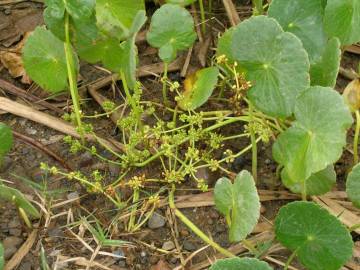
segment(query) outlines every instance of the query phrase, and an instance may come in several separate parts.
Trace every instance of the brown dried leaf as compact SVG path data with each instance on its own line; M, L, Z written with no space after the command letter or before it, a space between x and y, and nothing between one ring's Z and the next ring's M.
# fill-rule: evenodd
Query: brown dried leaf
M360 79L356 79L351 82L348 85L345 89L343 93L343 98L344 96L345 101L352 111L356 111L356 110L360 109Z
M31 83L31 79L30 78L26 73L23 65L22 56L22 49L24 45L26 40L30 33L26 33L24 37L16 46L9 50L0 52L0 61L4 67L8 70L11 76L15 78L22 77L21 82L25 84L29 84Z
M150 270L171 270L170 266L164 261L162 260L160 260L157 264L151 267Z

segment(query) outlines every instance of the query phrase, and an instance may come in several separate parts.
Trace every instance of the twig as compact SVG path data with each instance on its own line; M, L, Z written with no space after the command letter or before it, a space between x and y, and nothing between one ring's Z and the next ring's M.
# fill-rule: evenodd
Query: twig
M229 19L232 26L234 26L240 23L240 18L236 10L236 8L232 1L233 0L223 0L223 3Z
M35 96L16 86L4 80L0 79L0 88L9 93L16 96L26 99L30 101L38 104L46 108L54 111L60 114L64 113L65 112L52 104L40 99L40 98Z
M13 114L30 120L46 126L63 133L72 136L76 138L80 138L74 126L60 119L42 112L40 112L32 108L3 97L0 97L0 110L3 110ZM92 135L88 134L84 136L90 141L95 141L98 139L100 143L105 145L109 148L115 151L124 150L124 146L122 144L110 139L96 138Z
M49 149L41 143L31 138L17 132L13 130L13 133L15 137L23 141L28 144L33 146L39 149L50 156L63 165L63 167L70 171L72 171L72 168L60 157L55 153Z

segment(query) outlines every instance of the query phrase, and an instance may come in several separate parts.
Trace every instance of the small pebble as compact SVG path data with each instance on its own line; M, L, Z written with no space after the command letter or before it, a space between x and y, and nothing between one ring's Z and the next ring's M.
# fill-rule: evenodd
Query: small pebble
M37 132L38 131L32 128L29 127L25 129L25 132L30 135L35 135Z
M141 251L140 256L142 257L146 257L147 255L147 253L145 251Z
M3 240L4 252L4 256L6 260L7 260L12 257L13 254L17 251L19 246L22 244L23 240L23 239L13 236L9 236L11 237L8 237Z
M190 242L189 240L185 240L183 243L183 248L186 250L192 252L190 251L195 251L197 249L194 243Z
M155 229L160 228L164 226L166 222L165 218L159 214L155 212L148 221L148 227L151 229Z
M162 248L164 250L169 251L175 249L175 245L173 241L167 241L163 243Z
M189 236L189 232L185 229L184 229L180 231L180 235L183 237L185 237Z
M79 198L79 194L76 190L75 192L72 192L67 195L67 199L70 200L80 199Z

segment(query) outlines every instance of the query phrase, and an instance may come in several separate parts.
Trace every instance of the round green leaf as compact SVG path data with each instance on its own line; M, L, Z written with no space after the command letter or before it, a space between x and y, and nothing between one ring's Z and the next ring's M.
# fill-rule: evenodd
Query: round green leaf
M309 54L310 62L312 63L320 58L327 42L327 38L323 28L323 15L324 11L321 0L304 1L302 0L273 0L269 6L268 15L276 19L285 31L295 34L302 42L304 47Z
M321 171L338 160L342 153L343 148L346 144L346 131L351 125L353 121L350 111L340 94L333 89L318 86L316 87L311 87L297 98L294 112L296 121L284 132L280 134L273 146L273 156L276 161L284 166L292 180L296 182L301 182L308 178L314 173Z
M133 21L137 14L141 10L145 10L144 0L96 0L96 15L99 28L108 35L114 38L121 40L125 38L129 35L129 30L133 23Z
M232 45L233 34L236 28L230 28L225 31L225 33L219 38L218 42L217 51L217 56L226 55L227 57L230 61L234 61L234 57L232 54L231 43Z
M184 85L185 87L184 98L178 102L179 107L184 110L194 110L202 105L208 100L212 93L218 81L219 71L218 67L210 67L208 68L202 69L193 74L185 80Z
M71 18L70 23L71 27L71 32L77 32L79 31L93 36L97 34L96 22L95 13L95 0L79 0L75 1L71 0L45 0L46 8L44 11L44 20L46 24L48 29L52 31L52 33L60 39L65 41L65 13L67 12Z
M2 157L10 151L13 145L13 135L10 127L0 122L0 164L1 162Z
M237 175L233 185L230 180L226 178L222 178L218 180L215 186L214 193L215 204L217 209L231 221L229 235L230 242L237 242L245 239L247 235L251 233L257 223L260 216L260 202L254 180L250 173L248 171L244 170Z
M360 41L360 0L328 0L325 10L325 15L324 19L325 29L327 33L330 37L338 37L340 40L342 45L350 45Z
M302 45L301 41L292 33L284 32L275 19L262 16L256 16L242 22L234 29L231 48L233 57L247 73L247 79L251 81L253 86L248 93L249 100L259 109L269 115L279 117L289 117L293 112L296 97L303 91L307 89L310 83L309 76L309 62L307 54Z
M335 87L336 81L340 66L341 54L340 41L336 37L329 40L327 44L324 52L319 61L311 65L310 72L311 81L311 85L317 85L327 87Z
M346 187L346 191L349 198L353 203L356 207L360 208L360 164L357 164L357 165L353 167L347 178Z
M276 236L279 242L292 251L296 251L296 254L302 264L309 270L338 270L351 258L353 246L352 238L349 232L334 215L333 216L324 209L312 202L292 202L281 208L275 222L275 230Z
M44 89L53 92L58 92L67 88L68 84L67 75L68 77L64 47L64 43L43 27L37 27L35 31L29 36L23 50L23 56L24 66L28 75ZM78 61L76 55L74 55L75 64L78 70Z
M306 185L306 194L310 196L318 195L322 195L330 191L336 182L336 173L332 165L330 165L323 170L322 170L313 174L308 178L307 178L305 183ZM282 181L285 186L293 192L300 194L302 193L302 182L297 182L292 180L289 176L288 172L283 168L281 175Z
M165 4L155 12L152 18L150 28L147 34L147 40L150 45L156 48L159 48L159 56L164 62L169 63L175 59L178 51L188 49L194 42L196 38L196 35L194 31L194 22L190 13L184 8L177 5L169 4Z
M267 263L254 258L231 258L227 259L224 259L216 261L215 264L212 265L209 270L272 270L272 269Z

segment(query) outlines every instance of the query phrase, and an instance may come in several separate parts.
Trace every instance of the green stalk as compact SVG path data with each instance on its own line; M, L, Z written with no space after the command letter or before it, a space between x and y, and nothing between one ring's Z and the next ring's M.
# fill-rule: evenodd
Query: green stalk
M359 162L358 151L358 144L360 128L360 114L359 110L357 110L355 111L356 117L356 126L354 139L353 146L353 155L354 165L355 165Z
M254 118L253 113L253 109L251 104L249 104L249 108L250 124L249 122L250 128L250 134L252 149L252 172L255 183L257 183L257 144L255 135L256 135L254 130L252 126L251 128L251 124L253 123Z
M307 201L307 193L306 180L304 180L303 182L302 180L301 187L302 191L301 189L302 199L303 201Z
M291 255L288 259L284 267L284 270L288 270L288 266L289 267L291 262L292 262L296 255L298 250L296 249Z
M120 74L121 79L126 96L128 101L129 102L132 109L136 113L138 124L140 124L140 117L138 107L129 90L129 89L125 75L123 71L121 69Z
M163 87L162 86L162 91L164 103L167 107L169 102L168 103L167 92L167 82L168 76L167 78L168 70L168 63L165 62L164 65L164 71L162 79Z
M133 229L135 225L135 214L137 210L137 201L138 203L140 192L139 194L139 189L135 188L134 190L133 197L133 204L134 204L131 210L129 222L128 231L132 231L132 227Z
M263 0L253 0L254 10L253 14L256 15L262 15L264 12L263 4Z
M171 192L170 191L169 200L169 205L172 210L174 210L176 216L190 229L199 237L206 243L208 244L225 256L230 258L236 256L230 252L222 247L212 240L205 234L194 224L181 212L176 208L174 201L174 193L175 189L174 186Z
M204 9L203 0L199 0L199 4L201 16L201 18L202 23L201 24L202 28L202 32L205 36L206 31L206 27L205 22L206 18L205 17L205 13Z
M75 116L76 116L76 120L80 136L83 140L83 133L84 131L82 126L81 115L80 105L77 84L77 77L75 71L75 65L73 57L73 51L71 45L70 39L69 22L69 15L67 12L65 15L65 40L64 47L66 59L68 78L70 91L73 103Z

